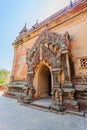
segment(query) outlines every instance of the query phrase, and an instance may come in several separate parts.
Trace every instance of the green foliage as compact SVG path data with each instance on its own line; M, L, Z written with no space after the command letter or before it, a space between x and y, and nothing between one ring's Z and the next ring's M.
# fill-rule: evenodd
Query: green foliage
M10 76L10 71L4 69L0 69L0 84L3 85L7 83L8 82L9 74Z

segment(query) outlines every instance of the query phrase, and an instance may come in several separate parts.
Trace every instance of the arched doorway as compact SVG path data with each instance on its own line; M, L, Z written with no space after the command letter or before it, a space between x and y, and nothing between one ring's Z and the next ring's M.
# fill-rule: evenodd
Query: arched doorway
M45 65L43 65L40 69L38 77L39 81L38 84L39 89L38 92L39 90L38 94L39 92L39 97L42 98L48 97L51 96L51 74L49 68Z

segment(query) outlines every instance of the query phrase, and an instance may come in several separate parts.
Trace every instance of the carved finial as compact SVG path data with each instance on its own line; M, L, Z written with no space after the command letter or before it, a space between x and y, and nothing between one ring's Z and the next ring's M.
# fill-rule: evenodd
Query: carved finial
M35 21L37 22L34 24L35 28L38 24L38 20Z
M70 6L73 7L73 4L72 0L70 0Z
M34 28L35 30L38 25L38 20L36 20L36 23L32 26L33 30Z
M20 34L24 33L22 32L27 32L27 28L26 25L27 25L26 22L23 28L19 33Z
M28 23L25 23L25 28L27 24Z

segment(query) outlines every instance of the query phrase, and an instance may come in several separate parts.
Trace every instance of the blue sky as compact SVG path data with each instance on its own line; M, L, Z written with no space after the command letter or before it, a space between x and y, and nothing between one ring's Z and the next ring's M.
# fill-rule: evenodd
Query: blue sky
M54 13L61 9L65 6L69 4L69 0L0 0L0 69L3 68L7 69L11 71L12 67L13 57L13 48L12 44L16 38L16 37L23 27L26 22L27 24L28 29L32 27L31 26L36 22L37 18L39 23L40 22Z

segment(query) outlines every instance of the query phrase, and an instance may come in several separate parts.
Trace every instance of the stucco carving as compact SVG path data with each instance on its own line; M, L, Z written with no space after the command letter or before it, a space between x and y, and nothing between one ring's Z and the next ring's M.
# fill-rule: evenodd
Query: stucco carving
M33 86L33 73L29 73L28 76L28 87L26 91L26 95L23 101L25 103L31 103L34 97L35 90Z
M62 51L67 50L67 42L65 33L64 35L59 34L61 35L58 35L58 34L47 31L43 31L40 35L36 42L35 43L33 47L29 52L27 56L28 58L28 66L32 66L30 65L32 64L33 69L40 61L40 57L42 54L42 60L44 60L44 61L49 63L47 64L50 64L52 68L59 68L61 65L61 55ZM42 53L41 55L40 53L40 49L42 49ZM31 68L29 67L28 67L28 69ZM42 46L39 45L42 44ZM31 62L30 61L31 59Z
M55 33L50 32L46 30L42 32L32 48L27 55L28 73L29 71L28 75L29 79L28 78L29 84L28 82L29 90L33 89L32 88L33 84L33 76L32 79L32 84L31 86L30 79L32 71L34 72L34 70L37 65L41 61L43 61L48 64L51 68L52 75L53 79L53 91L52 93L53 103L51 107L56 110L60 111L64 110L63 105L62 97L63 93L67 93L60 87L64 85L61 85L60 80L61 71L65 72L64 73L64 79L67 84L65 87L68 86L69 90L71 90L72 86L70 83L72 81L70 81L69 60L69 54L68 56L69 48L69 44L68 33L66 33L63 35L61 34L59 35ZM32 91L29 91L28 97L29 97L31 101L33 96L30 96L35 94L33 93L32 95ZM71 96L73 100L74 94L73 92L73 95L71 94L72 92L72 90L70 94L69 92L67 92L69 96L68 96L71 101ZM30 102L29 99L28 101Z

